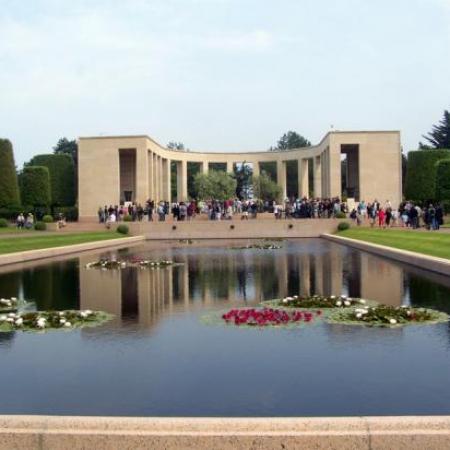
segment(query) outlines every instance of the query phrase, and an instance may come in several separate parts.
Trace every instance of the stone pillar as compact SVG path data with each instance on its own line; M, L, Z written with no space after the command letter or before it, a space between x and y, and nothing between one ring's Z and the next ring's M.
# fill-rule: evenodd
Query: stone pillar
M284 161L277 161L277 184L282 188L282 192L281 197L282 195L282 201L284 201L286 197L286 162Z
M321 187L322 183L321 168L321 156L316 156L313 158L314 164L314 172L313 170L314 178L314 197L318 198L322 197L322 192Z
M253 162L252 165L252 172L253 176L259 176L260 174L259 162Z
M299 158L298 163L298 189L299 191L298 196L301 198L305 197L308 198L309 196L309 179L308 175L309 169L309 160L305 159Z
M168 159L164 159L163 162L163 200L168 201L170 204L171 200L171 161Z
M207 161L203 161L201 164L201 173L203 174L207 174L209 169L209 163Z
M164 182L163 184L164 179L163 160L163 159L160 155L158 158L159 179L159 190L160 196L159 200L165 200L164 197Z
M187 161L177 161L177 198L178 202L187 200Z
M233 173L233 162L227 161L226 164L226 172L229 173Z
M314 274L315 272L315 290L314 294L321 295L325 294L324 293L323 288L324 275L323 264L323 255L315 255L314 259L315 267Z
M135 199L137 203L144 204L147 199L147 197L149 186L148 159L148 152L146 146L140 146L136 149L136 153L135 188L136 190L135 195Z
M157 161L158 156L154 153L153 154L153 191L154 201L157 202L159 201L159 192L158 185L159 187L158 180L159 176L158 169L158 159Z
M308 254L301 254L300 257L300 295L307 296L311 295L310 276L310 259Z
M151 201L152 200L154 195L154 190L153 186L154 182L153 175L153 152L149 151L148 158L148 162L149 162L148 166L149 180L149 184L148 197Z

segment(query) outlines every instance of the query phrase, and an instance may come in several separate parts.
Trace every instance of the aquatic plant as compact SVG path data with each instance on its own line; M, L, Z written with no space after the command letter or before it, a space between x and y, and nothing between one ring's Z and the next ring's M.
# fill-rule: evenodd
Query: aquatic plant
M306 311L300 311L286 312L288 311L269 308L247 308L243 309L232 309L221 316L226 323L237 325L254 326L262 327L267 326L280 326L297 322L311 322L315 316L319 316L323 313L319 310L314 312Z
M369 302L363 299L347 297L346 295L334 296L336 295L327 296L319 295L307 296L295 295L281 299L271 300L263 303L274 307L293 308L347 308L359 306L367 304L373 305L377 302Z
M85 264L86 269L97 268L105 270L118 269L124 269L128 267L153 268L157 268L169 266L176 264L170 260L154 260L138 258L134 258L130 260L126 260L106 259L104 258L97 261L92 262Z
M41 311L18 313L9 313L5 315L0 315L0 332L7 332L16 330L31 331L80 328L86 326L93 326L101 324L113 318L113 316L107 313L99 311L83 310L78 311L74 310L66 310L64 311Z
M268 250L281 249L282 247L281 245L277 245L272 243L268 243L260 244L256 243L254 244L248 244L245 246L235 247L231 247L232 250L255 249L262 250Z
M428 324L448 321L448 315L442 312L430 309L409 307L405 306L398 307L382 305L372 307L367 306L348 310L343 310L330 314L327 320L332 323L352 324L372 326L398 326L410 324Z

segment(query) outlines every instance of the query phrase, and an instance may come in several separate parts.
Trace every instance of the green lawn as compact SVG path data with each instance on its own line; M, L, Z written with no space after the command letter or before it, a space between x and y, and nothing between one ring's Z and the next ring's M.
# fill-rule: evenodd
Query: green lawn
M433 231L414 231L394 229L355 228L353 227L348 230L337 233L340 236L361 240L373 243L416 252L438 257L450 259L450 233L446 233Z
M0 254L4 254L29 250L58 247L63 246L83 243L124 237L126 236L113 231L104 231L100 232L91 232L68 234L56 234L46 235L44 231L42 236L28 236L0 237Z

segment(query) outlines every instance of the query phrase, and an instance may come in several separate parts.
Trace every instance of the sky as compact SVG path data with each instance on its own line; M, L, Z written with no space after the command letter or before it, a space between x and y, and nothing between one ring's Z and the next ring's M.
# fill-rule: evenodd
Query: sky
M147 134L162 144L181 140L189 149L201 151L248 151L267 150L286 131L295 130L316 144L330 130L401 130L404 151L416 149L422 137L450 106L450 0L87 0L0 0L0 136L12 140L18 167L36 154L50 152L60 137L77 138L81 136Z

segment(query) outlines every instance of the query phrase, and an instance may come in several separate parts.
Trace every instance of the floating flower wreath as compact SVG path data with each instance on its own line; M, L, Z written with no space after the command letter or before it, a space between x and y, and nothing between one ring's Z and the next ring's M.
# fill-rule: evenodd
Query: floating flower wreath
M334 296L336 295L326 296L318 295L308 296L294 295L294 296L281 299L276 299L263 302L262 304L273 307L287 309L319 308L352 308L363 305L376 305L377 303L373 301L368 301L363 299L347 297L346 295Z
M137 259L127 260L105 259L100 259L100 260L88 263L84 267L88 269L94 268L98 268L104 270L117 270L124 269L129 267L152 268L154 269L164 267L175 265L179 265L170 260L159 260Z
M267 243L265 244L249 244L245 246L237 247L231 247L232 250L257 249L260 250L270 250L281 249L282 247L281 245L277 245L272 243Z

